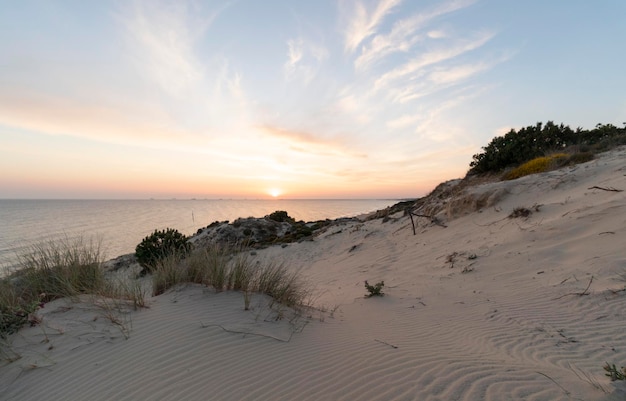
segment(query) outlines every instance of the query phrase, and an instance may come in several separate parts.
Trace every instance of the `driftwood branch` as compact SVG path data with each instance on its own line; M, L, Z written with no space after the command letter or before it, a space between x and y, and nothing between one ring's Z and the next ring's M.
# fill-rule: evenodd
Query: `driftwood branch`
M406 212L409 216L411 220L413 230L413 234L416 235L416 230L415 223L413 217L417 217L428 218L430 221L432 223L440 226L445 228L448 227L444 224L435 216L428 215L415 213L408 209L407 208Z
M413 231L413 235L416 235L416 231L415 224L413 219L413 215L410 210L407 210L408 213L411 221Z
M623 190L617 189L612 187L608 187L593 186L588 188L589 189L597 189L606 191L617 192L623 192Z

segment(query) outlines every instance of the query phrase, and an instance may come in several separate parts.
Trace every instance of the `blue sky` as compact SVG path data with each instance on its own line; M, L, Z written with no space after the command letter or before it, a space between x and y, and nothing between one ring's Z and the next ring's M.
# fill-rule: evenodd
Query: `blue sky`
M473 156L495 136L516 128L548 120L591 129L598 123L626 123L626 51L625 1L446 0L232 1L2 1L0 9L0 198L142 198L157 197L261 198L276 195L287 198L400 198L421 196L443 181L465 175Z

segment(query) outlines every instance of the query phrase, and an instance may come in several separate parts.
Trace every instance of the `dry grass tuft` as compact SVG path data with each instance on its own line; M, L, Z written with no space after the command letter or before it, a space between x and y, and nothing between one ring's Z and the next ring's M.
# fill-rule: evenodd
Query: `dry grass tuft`
M211 248L197 250L184 259L173 257L167 258L157 265L153 272L153 294L157 295L178 284L189 282L198 283L213 287L218 292L228 290L241 291L244 295L245 308L249 307L251 293L259 293L268 295L280 304L289 307L304 306L312 292L297 272L292 272L286 265L273 262L264 264L250 259L248 254L239 248L228 248L215 246Z
M139 282L113 281L106 279L102 266L104 259L100 241L88 240L80 237L75 239L66 238L58 241L52 241L36 245L20 256L18 268L7 277L0 279L0 337L6 338L27 323L35 311L45 303L60 298L76 299L80 294L90 294L100 297L114 298L132 303L135 308L145 306L145 292Z

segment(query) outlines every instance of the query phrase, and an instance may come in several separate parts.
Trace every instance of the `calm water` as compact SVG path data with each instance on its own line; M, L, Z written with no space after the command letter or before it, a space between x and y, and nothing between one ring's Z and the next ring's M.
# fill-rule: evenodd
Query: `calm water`
M133 252L136 245L156 229L175 228L188 236L215 221L234 220L239 217L262 217L276 210L286 210L289 215L297 220L311 221L355 216L359 214L378 210L397 203L397 200L4 200L0 200L0 272L16 263L17 255L35 244L61 238L74 238L79 236L101 240L107 259Z

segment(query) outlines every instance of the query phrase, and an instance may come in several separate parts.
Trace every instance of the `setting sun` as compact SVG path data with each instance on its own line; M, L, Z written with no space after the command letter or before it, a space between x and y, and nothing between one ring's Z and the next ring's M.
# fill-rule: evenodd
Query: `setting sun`
M272 197L275 198L279 197L282 193L282 192L280 189L276 188L272 188L268 190L268 194Z

